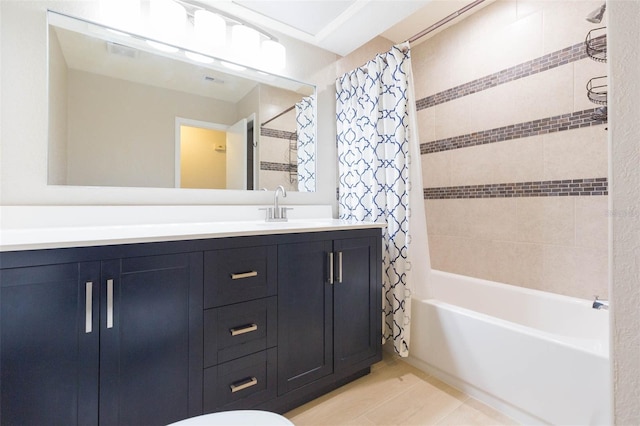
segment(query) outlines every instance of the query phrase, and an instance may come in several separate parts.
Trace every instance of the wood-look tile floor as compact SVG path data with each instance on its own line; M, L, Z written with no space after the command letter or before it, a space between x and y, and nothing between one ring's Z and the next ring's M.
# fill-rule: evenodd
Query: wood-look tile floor
M404 362L398 357L386 353L383 360L373 366L370 374L346 385L285 414L296 426L380 425L386 426L399 425L439 425L460 426L517 425L513 420L418 369Z

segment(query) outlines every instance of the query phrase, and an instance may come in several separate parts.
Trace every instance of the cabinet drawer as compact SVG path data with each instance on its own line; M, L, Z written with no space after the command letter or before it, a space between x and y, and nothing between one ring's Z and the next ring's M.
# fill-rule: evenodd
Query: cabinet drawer
M213 367L204 370L204 413L235 409L248 409L276 397L276 348L273 348Z
M256 299L276 294L276 250L274 246L261 246L242 248L205 252L204 290L204 307L209 308Z
M208 367L263 350L276 345L277 339L277 327L276 323L277 315L277 301L276 296L207 310L204 313L204 366Z

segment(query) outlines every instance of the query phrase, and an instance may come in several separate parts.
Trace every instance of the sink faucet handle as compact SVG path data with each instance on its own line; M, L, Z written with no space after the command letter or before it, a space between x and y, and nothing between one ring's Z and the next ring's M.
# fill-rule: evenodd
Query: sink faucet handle
M265 220L268 220L273 218L273 211L272 207L267 207L263 208L259 208L258 210L265 210L266 212Z
M287 219L287 212L288 210L292 210L295 208L291 207L281 207L280 217L284 219Z

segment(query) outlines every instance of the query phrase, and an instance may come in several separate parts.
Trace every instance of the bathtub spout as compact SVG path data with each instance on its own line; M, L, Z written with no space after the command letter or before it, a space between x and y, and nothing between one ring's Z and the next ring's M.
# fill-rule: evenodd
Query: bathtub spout
M600 310L608 310L609 308L609 304L608 300L603 300L598 298L600 297L596 296L595 295L594 303L593 301L592 308Z

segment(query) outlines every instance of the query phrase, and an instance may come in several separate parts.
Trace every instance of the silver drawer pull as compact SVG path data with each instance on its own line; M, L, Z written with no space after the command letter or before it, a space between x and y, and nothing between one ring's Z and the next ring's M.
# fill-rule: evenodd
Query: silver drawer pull
M234 393L245 389L254 386L258 384L258 381L256 377L250 377L252 378L247 378L240 381L234 383L230 385L231 392Z
M92 333L92 324L93 318L92 307L92 303L93 299L92 292L93 283L89 281L85 283L85 333Z
M231 275L231 279L234 280L247 278L254 277L258 275L258 272L256 271L248 271L250 272L238 273L232 273Z
M113 328L114 301L114 296L113 290L114 280L109 278L107 281L107 307L106 328Z
M250 324L249 324L237 327L231 328L229 330L232 336L242 335L243 334L255 331L258 329L258 325L254 323Z

